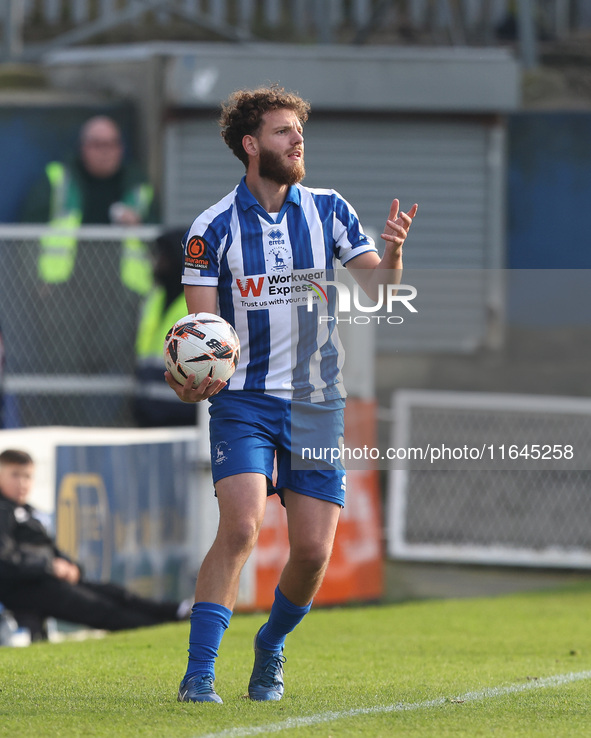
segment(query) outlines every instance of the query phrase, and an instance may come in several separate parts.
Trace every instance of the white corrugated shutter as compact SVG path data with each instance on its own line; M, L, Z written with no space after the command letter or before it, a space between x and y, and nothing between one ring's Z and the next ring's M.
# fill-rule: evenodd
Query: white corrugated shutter
M339 191L356 209L365 228L379 240L393 196L400 199L403 210L418 202L419 213L405 251L405 282L417 285L419 316L404 315L405 323L393 330L391 326L380 324L377 331L378 351L470 351L483 343L487 328L487 320L498 290L498 273L491 270L501 268L503 129L498 122L477 119L411 118L318 115L305 126L307 176L304 184L314 187L330 187ZM189 224L198 213L230 191L243 174L243 167L222 142L214 115L171 122L167 130L166 222Z

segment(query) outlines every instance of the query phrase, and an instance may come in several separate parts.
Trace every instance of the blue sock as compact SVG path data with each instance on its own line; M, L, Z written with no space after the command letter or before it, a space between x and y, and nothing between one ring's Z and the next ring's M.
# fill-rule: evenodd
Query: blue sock
M223 635L229 624L232 613L229 609L219 604L206 602L199 602L194 604L190 617L189 656L187 670L185 678L199 674L209 674L215 678L214 664Z
M257 646L270 651L276 652L280 651L284 644L286 635L294 630L311 608L312 602L303 607L292 604L280 591L278 586L275 591L275 599L272 606L268 622L263 626L258 635L257 640Z

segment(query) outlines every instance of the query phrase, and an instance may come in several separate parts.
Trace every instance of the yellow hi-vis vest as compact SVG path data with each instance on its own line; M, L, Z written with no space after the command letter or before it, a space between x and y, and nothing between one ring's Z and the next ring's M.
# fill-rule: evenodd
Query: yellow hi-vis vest
M50 284L64 283L70 279L75 265L78 245L76 235L67 233L80 228L82 221L82 212L78 193L69 176L65 166L58 162L50 162L45 169L51 188L51 200L50 231L40 239L40 253L38 263L38 276L44 282ZM141 295L146 295L152 287L152 269L149 252L145 244L135 237L128 237L123 240L120 267L120 278L123 285ZM153 197L153 190L150 185L140 184L125 197L126 203L142 212L146 212Z
M149 364L160 363L164 366L163 352L164 342L169 329L179 320L187 314L187 308L184 293L180 294L165 310L166 290L162 287L155 287L145 301L137 333L135 347L138 364Z

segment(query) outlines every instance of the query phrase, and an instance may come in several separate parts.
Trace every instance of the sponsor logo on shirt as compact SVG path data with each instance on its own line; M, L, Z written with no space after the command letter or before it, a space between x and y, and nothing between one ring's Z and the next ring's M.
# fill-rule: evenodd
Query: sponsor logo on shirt
M193 236L188 241L185 252L185 267L190 268L204 270L209 268L209 259L205 257L208 246L207 242L200 236Z
M265 277L260 275L256 280L250 277L243 279L237 278L236 283L242 297L246 298L252 295L254 297L260 297Z
M240 296L240 303L242 307L254 309L266 308L274 305L291 304L306 304L310 293L313 300L318 301L317 290L312 286L317 284L314 280L320 280L324 278L325 274L324 270L307 271L299 270L293 271L286 265L285 270L282 268L274 273L236 278L235 283Z

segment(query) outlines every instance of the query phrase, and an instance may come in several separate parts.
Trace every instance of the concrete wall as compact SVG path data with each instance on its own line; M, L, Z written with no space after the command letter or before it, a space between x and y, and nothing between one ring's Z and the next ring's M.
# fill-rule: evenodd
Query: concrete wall
M237 88L257 86L275 82L300 92L317 110L386 111L437 113L498 113L516 109L520 102L520 73L518 63L508 51L501 49L483 49L309 46L276 44L154 43L132 45L73 49L51 53L45 60L45 70L53 87L73 91L92 91L132 102L138 110L138 136L143 160L153 181L162 182L163 133L168 111L194 109L217 111L221 101Z

